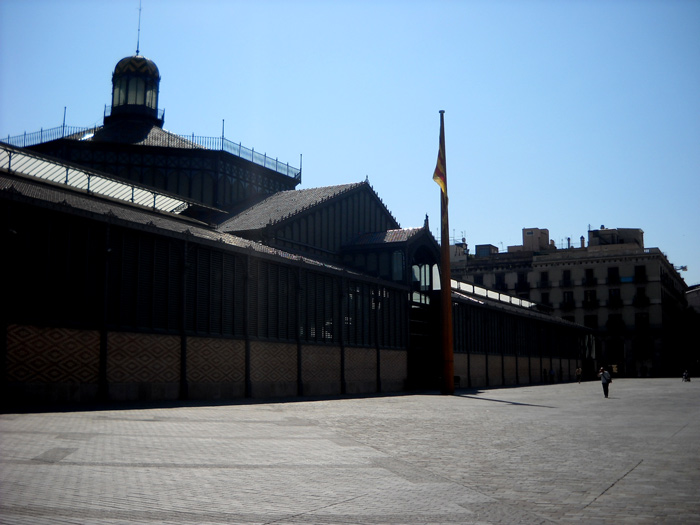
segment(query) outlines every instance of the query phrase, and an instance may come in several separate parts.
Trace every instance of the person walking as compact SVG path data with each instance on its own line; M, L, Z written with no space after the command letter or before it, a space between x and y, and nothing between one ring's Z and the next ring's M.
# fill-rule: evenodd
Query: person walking
M609 385L612 381L610 374L602 366L597 376L601 378L601 381L605 398L608 398L609 392Z
M576 378L579 384L581 383L582 371L583 370L579 367L575 370Z

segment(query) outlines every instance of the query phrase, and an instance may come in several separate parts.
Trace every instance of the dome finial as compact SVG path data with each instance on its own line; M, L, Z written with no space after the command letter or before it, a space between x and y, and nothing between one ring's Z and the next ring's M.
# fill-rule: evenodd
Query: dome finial
M140 32L141 12L141 0L139 0L139 12L138 23L137 40L137 44L136 53L137 57L139 55L140 41Z

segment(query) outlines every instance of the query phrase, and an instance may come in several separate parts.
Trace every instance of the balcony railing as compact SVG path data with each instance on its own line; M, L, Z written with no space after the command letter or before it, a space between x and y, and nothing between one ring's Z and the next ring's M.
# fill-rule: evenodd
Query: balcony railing
M576 305L575 301L570 300L572 301L564 301L560 303L560 310L565 311L570 311L575 309Z
M644 295L635 295L633 299L633 305L636 307L648 307L650 304L650 300L648 296Z
M617 297L618 298L612 298L608 300L607 305L610 308L621 308L623 305L623 301L621 298Z
M515 288L516 292L526 292L530 290L530 284L527 282L516 282L515 284Z
M597 299L584 299L583 303L583 307L586 309L593 309L598 307L599 303Z
M296 168L280 161L276 158L268 157L266 153L262 154L252 149L244 147L239 143L235 143L223 137L188 136L172 134L177 137L184 140L178 141L177 148L207 149L217 151L223 151L297 180L301 182L301 168ZM100 127L89 128L69 126L59 126L54 128L13 136L8 136L3 142L13 146L23 148L63 138L75 138L79 136L81 140L100 129ZM153 144L160 147L164 144Z

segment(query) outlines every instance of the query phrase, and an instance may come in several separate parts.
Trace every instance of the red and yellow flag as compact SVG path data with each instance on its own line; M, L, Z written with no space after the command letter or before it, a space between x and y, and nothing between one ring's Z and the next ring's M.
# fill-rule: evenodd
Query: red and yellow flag
M440 141L439 150L436 167L433 175L433 179L440 187L445 196L447 196L446 164L445 159L445 149L444 126L444 111L440 111Z

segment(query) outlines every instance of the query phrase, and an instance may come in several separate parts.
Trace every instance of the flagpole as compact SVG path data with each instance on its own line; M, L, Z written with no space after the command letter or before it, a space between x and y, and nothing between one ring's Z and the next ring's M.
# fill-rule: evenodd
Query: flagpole
M453 339L452 307L451 294L451 275L449 249L449 232L448 205L444 127L444 110L440 110L440 148L434 180L437 176L442 181L436 180L441 187L441 257L440 271L441 279L441 295L442 341L442 378L441 393L450 395L454 393L454 372ZM439 170L443 173L438 175Z

